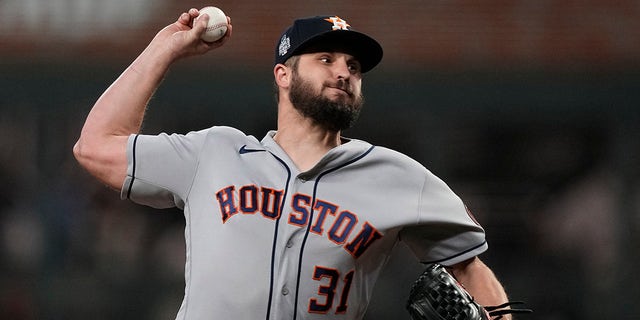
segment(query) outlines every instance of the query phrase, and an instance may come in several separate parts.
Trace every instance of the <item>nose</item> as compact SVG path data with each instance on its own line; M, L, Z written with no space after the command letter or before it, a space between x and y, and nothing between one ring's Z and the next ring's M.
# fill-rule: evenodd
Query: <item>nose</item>
M347 79L351 76L351 72L349 64L349 61L344 57L337 59L334 65L334 72L336 76L336 78L343 79Z

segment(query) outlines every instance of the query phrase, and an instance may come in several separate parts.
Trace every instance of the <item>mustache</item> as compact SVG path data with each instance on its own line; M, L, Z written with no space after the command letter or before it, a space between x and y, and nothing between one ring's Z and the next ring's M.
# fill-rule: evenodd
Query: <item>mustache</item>
M327 81L324 83L324 87L335 88L345 91L349 96L353 96L354 94L349 82L343 79L339 79L335 81Z

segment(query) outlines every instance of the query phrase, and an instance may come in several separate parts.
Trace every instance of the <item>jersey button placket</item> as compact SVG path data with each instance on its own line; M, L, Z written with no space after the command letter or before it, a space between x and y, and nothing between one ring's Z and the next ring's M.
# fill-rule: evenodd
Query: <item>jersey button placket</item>
M297 175L297 179L298 181L303 184L309 181L311 176L308 174L303 174L305 173Z

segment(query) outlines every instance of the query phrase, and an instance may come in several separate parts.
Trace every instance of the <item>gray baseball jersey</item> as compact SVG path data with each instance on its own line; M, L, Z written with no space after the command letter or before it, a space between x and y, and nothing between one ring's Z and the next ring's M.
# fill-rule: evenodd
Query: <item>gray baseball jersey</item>
M397 152L354 139L331 150L309 171L301 172L273 139L275 132L269 132L261 141L230 127L215 127L183 135L134 135L129 138L127 151L128 163L127 175L121 196L138 203L160 208L175 206L183 209L186 222L185 236L186 242L185 295L176 319L356 319L363 317L375 283L393 248L400 241L404 241L420 261L450 265L478 255L487 248L483 230L469 214L460 198L442 181L414 160Z

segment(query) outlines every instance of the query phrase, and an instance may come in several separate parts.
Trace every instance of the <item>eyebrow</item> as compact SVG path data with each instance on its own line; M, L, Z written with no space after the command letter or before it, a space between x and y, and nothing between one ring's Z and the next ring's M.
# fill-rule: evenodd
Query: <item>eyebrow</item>
M337 50L333 51L321 50L323 51L312 52L309 54L317 55L330 54L328 55L342 54L347 55L349 56L348 61L354 61L360 63L360 59L357 58L357 57L350 53Z

